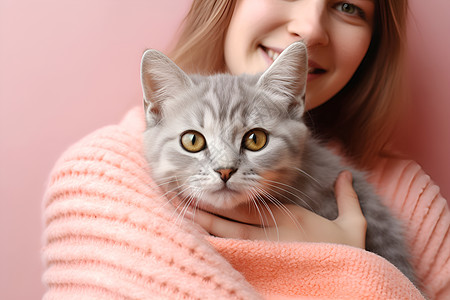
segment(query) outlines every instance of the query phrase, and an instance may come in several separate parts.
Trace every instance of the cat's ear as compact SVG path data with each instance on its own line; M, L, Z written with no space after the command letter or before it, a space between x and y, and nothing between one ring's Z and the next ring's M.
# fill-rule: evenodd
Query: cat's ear
M295 108L299 109L299 114L303 113L305 98L306 86L308 71L308 62L306 45L302 42L295 42L285 49L266 71L263 73L258 81L258 86L272 94L279 97L274 97L274 99L281 99L288 102L289 107L293 109Z
M185 72L180 69L177 65L161 52L151 49L153 50L147 50L143 55L141 63L141 82L143 90L144 101L144 105L147 121L155 124L159 122L162 116L164 102L174 97L192 84L191 80Z

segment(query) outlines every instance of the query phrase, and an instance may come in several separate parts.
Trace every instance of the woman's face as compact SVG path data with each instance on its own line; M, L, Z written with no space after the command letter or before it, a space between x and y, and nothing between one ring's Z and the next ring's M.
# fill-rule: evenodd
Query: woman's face
M308 45L309 71L306 96L306 109L311 109L327 101L346 85L360 64L368 49L371 40L375 7L374 0L349 0L344 2L335 0L238 0L225 39L225 60L227 68L233 74L264 72L282 50L295 41L302 40Z

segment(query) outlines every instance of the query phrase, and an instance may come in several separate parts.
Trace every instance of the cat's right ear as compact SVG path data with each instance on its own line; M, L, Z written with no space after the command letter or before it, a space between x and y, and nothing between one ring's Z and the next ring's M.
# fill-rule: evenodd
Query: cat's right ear
M262 74L257 83L259 87L273 95L272 99L284 104L286 108L294 118L301 118L303 114L305 101L306 87L308 72L308 67L307 46L301 41L293 43L284 50L266 71Z
M192 82L186 73L180 69L177 65L161 52L152 49L144 52L141 63L141 82L143 90L144 102L144 106L147 122L150 125L156 125L161 119L163 115L163 108L164 102L175 97L185 89L191 86Z

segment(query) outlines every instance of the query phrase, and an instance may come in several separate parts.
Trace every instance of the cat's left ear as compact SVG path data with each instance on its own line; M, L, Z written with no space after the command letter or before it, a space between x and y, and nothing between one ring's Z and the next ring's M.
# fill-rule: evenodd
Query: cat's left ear
M308 71L308 62L306 45L302 42L295 42L285 49L266 71L261 76L257 84L260 87L274 96L274 100L279 99L284 102L285 102L289 109L295 109L298 114L302 115L304 110L306 86Z
M192 85L192 81L185 72L180 69L177 65L161 52L151 49L153 50L147 50L143 55L141 63L141 80L143 91L145 109L147 122L151 124L156 124L161 120L163 113L164 103L175 97L180 93Z

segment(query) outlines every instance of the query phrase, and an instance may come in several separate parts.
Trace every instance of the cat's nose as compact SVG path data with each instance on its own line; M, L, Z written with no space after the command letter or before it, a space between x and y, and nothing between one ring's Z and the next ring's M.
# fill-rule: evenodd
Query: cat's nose
M221 168L213 170L218 173L219 173L222 180L222 181L227 182L232 175L233 174L238 170L235 168L228 168L226 169L222 168Z

